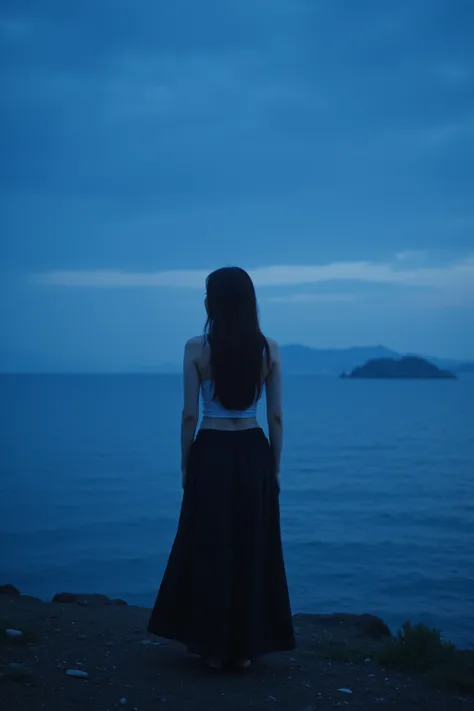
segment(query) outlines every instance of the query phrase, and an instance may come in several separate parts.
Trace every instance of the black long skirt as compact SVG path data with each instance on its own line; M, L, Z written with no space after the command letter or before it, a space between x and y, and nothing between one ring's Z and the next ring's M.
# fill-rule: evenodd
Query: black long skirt
M293 649L295 644L280 532L279 495L269 443L261 428L239 431L201 430L191 448L187 476L177 534L147 630L158 636L179 641L187 646L190 652L207 657L225 660L250 659L272 652Z

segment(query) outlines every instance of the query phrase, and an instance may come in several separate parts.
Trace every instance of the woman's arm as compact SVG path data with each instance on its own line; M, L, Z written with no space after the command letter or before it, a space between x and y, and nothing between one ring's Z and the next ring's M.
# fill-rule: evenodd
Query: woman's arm
M199 409L199 388L200 382L199 375L194 357L195 348L192 340L186 343L183 362L184 400L182 415L181 436L181 458L182 486L185 487L187 464L190 448L194 439L196 428L198 423Z
M277 477L278 487L280 484L279 479L281 454L283 441L282 389L282 372L280 354L278 345L272 341L271 347L272 363L272 369L266 380L266 391L267 415L270 443L275 464L275 472Z

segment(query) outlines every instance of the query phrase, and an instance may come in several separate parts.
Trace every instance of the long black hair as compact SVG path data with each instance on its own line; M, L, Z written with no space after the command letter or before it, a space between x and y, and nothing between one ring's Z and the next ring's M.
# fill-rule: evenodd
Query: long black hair
M265 357L269 368L271 362L269 345L260 328L255 290L250 276L243 269L236 267L227 267L216 270L209 275L206 281L208 319L205 328L205 336L211 352L211 370L214 389L214 399L218 399L227 410L245 410L261 395L263 386L263 358Z

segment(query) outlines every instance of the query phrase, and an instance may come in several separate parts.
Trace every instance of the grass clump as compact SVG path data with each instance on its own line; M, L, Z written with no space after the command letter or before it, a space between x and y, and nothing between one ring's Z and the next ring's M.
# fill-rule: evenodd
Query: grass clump
M455 646L442 640L440 631L436 629L431 629L422 624L412 626L410 622L406 622L398 633L395 639L387 644L377 655L378 662L383 666L407 671L426 672L438 664L450 660L455 652Z
M393 640L383 647L376 655L376 661L384 667L409 672L427 673L430 680L434 685L463 692L474 693L474 652L457 650L453 643L443 640L439 630L430 628L423 624L412 625L410 622L406 622Z

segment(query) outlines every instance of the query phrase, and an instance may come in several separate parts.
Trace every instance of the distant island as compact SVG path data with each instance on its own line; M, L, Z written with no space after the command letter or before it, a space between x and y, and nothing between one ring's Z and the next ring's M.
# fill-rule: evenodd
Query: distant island
M387 348L382 345L336 349L318 349L296 344L291 345L282 345L280 349L283 363L283 370L288 375L321 375L337 377L342 373L352 373L356 368L365 367L369 361L394 360L417 358L434 365L441 369L451 371L455 373L465 373L474 372L474 362L464 362L416 353L401 353ZM422 377L440 377L439 374L433 375L422 375ZM420 377L415 375L410 377Z
M397 359L391 358L380 358L367 361L364 365L357 367L348 374L343 373L342 378L359 379L457 379L457 376L452 372L448 370L442 369L425 359L414 356L409 356Z

